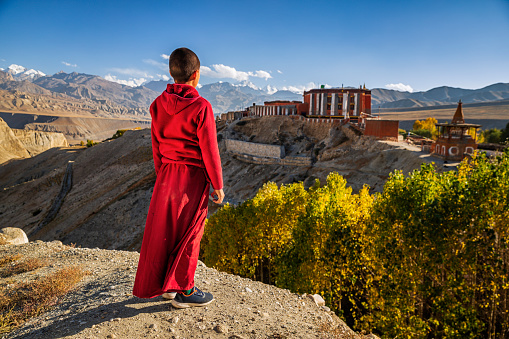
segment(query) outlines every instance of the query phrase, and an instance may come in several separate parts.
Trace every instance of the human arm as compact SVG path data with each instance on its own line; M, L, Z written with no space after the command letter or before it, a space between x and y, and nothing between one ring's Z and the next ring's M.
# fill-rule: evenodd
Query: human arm
M209 102L207 102L202 108L198 116L197 127L197 135L204 165L212 186L215 191L222 191L223 183L221 163L217 141L216 128L213 112ZM220 198L219 192L218 193L217 193ZM222 193L222 194L224 198L224 193Z
M154 104L150 105L151 116L152 114L151 131L152 148L154 164L156 174L158 173L160 168L162 164L162 159L161 161L162 156L160 151L159 148L159 142L157 138L157 136L155 132L154 117Z

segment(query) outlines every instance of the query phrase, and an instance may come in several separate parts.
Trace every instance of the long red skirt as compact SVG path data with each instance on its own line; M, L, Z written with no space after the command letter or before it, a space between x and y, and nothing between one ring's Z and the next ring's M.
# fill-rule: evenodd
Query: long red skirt
M207 215L209 186L204 169L194 166L172 163L162 165L157 176L147 218L133 292L135 296L142 298L151 298L167 292L176 292L191 289L194 285L194 277L199 254L200 243L203 233L205 220Z

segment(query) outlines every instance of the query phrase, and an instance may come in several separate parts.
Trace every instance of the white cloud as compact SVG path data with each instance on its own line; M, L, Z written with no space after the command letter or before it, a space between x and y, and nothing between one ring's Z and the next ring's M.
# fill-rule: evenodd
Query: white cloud
M254 77L261 78L266 80L273 77L267 71L259 70L254 72L250 71L246 72L237 70L233 67L222 64L215 64L210 67L205 66L201 66L200 69L201 75L204 76L214 78L230 78L239 81L248 81L250 77Z
M199 89L204 86L200 84L198 84L197 87Z
M164 59L169 60L170 56L171 55L164 54L159 55Z
M3 70L5 69L0 67L0 71L5 71Z
M215 78L229 78L234 79L240 81L246 81L249 79L249 75L247 72L239 71L232 67L221 64L216 64L211 66L214 70L209 67L205 66L200 66L200 72L202 76L210 77Z
M243 81L238 84L234 84L233 86L238 87L248 87L256 90L260 90L259 89L256 85L249 81Z
M137 87L147 82L147 79L143 78L144 77L138 78L132 78L132 77L127 80L118 79L115 75L108 74L103 78L106 80L114 82L132 87Z
M157 74L157 78L158 77L165 81L169 81L170 79L170 77L166 75Z
M311 89L318 88L318 87L314 82L310 82L305 85L291 86L285 86L279 89L281 90L285 90L293 92L299 94L303 94L303 92ZM325 88L331 88L331 86L327 84L326 83Z
M169 65L166 63L161 62L151 59L144 59L143 62L150 65L154 66L164 71L168 71L169 69Z
M19 65L13 64L11 64L8 68L9 72L13 74L18 74L23 72L27 69L24 67Z
M77 64L73 64L63 61L61 63L69 67L78 67Z
M414 91L412 87L410 85L406 85L402 83L397 83L399 84L388 84L384 86L388 89L400 91L405 92L412 92Z
M277 73L282 74L284 73L280 70L277 70Z
M248 72L251 76L261 78L267 80L272 77L269 72L268 72L261 70L257 70L259 71L255 71L253 75L252 72Z

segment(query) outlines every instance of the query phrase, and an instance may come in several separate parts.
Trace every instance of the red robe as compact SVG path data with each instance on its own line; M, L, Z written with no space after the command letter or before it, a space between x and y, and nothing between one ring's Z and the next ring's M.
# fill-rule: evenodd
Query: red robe
M194 286L194 275L197 265L200 244L207 212L210 183L215 190L223 187L221 166L217 141L215 121L210 103L199 95L194 87L182 84L170 84L165 91L150 106L153 155L157 177L148 213L133 292L135 296L142 298L151 298L167 292L187 290Z

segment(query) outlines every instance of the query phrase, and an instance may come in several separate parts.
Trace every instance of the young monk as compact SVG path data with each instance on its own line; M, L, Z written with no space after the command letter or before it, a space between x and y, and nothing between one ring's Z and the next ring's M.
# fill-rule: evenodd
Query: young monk
M200 78L200 62L196 54L187 48L179 48L172 52L169 61L170 74L176 83L167 85L167 89L150 106L153 157L157 176L148 213L134 286L133 295L142 298L150 298L161 295L165 298L172 299L172 306L179 308L208 305L213 299L212 294L200 291L194 284L194 276L197 265L200 243L203 233L205 220L207 215L209 187L211 184L214 190L211 194L214 202L220 204L224 198L221 164L217 142L215 121L210 103L198 94L196 88Z

